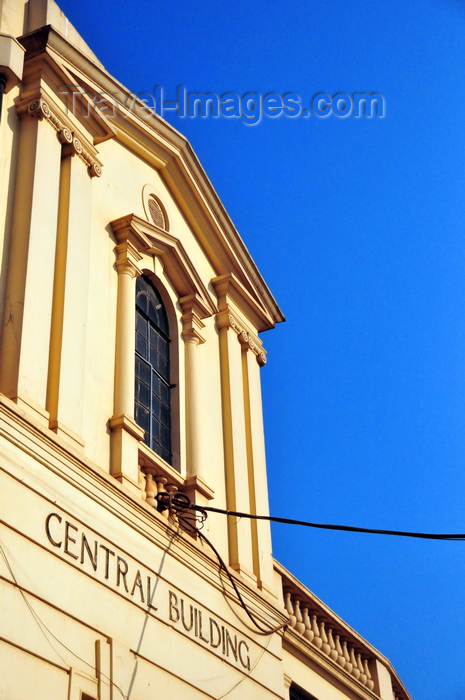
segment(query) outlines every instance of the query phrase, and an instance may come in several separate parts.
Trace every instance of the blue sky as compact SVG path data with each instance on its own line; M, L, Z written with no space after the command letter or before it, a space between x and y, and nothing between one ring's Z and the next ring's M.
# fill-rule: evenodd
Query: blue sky
M269 362L262 372L271 509L275 515L368 527L439 532L465 532L465 164L465 4L452 0L292 0L286 5L274 1L198 2L118 2L80 3L64 0L59 5L113 75L136 93L162 85L168 97L182 84L191 92L298 93L306 104L318 93L381 92L386 102L385 118L264 118L253 127L237 119L166 118L188 137L288 320L263 336ZM275 526L274 555L390 659L415 700L462 700L465 696L462 631L465 627L465 543L416 541Z

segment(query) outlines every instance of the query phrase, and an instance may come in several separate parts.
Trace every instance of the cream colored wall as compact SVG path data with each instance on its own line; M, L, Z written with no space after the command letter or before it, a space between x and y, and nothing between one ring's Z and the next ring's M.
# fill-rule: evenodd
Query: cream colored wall
M109 475L115 447L108 424L115 411L115 350L118 334L118 303L122 282L115 251L117 243L109 222L131 213L146 219L141 196L148 182L167 210L170 234L181 241L190 264L210 294L213 311L216 298L211 280L218 275L156 169L114 139L99 145L98 156L104 166L101 178L91 177L77 147L59 144L56 123L46 112L24 116L19 126L12 102L16 90L4 102L9 118L1 123L10 153L0 161L4 178L0 208L5 239L0 276L0 292L6 288L14 322L6 314L0 368L2 388L15 403L2 399L7 420L0 419L0 476L6 507L1 540L18 581L56 641L49 649L17 589L6 582L3 599L7 647L2 659L27 669L31 681L9 675L9 695L47 697L52 690L77 700L81 690L103 700L110 697L104 677L110 675L117 686L129 688L137 665L132 697L149 700L158 684L175 697L216 697L229 691L229 698L282 698L284 694L279 635L265 640L247 629L233 595L226 595L218 577L218 562L202 543L167 528L166 520L141 498L134 486L137 475L137 449L120 451L120 462L132 478L121 479L123 487ZM240 510L261 507L255 495L266 492L258 364L255 355L241 344L237 328L226 328L227 354L221 358L218 322L214 313L203 320L201 344L189 346L197 380L187 382L183 313L174 284L159 257L141 251L137 267L155 278L167 304L173 338L176 395L179 466L182 479L190 476L187 443L195 439L199 472L214 495L214 506L227 507L224 425L230 430L235 503ZM257 529L245 520L229 529L226 517L211 514L204 529L227 562L231 560L231 532L240 533L233 559L243 594L267 628L281 620L266 569L272 570L268 531L257 539ZM110 547L156 582L160 613L147 610L119 585L106 582L100 555L98 572L83 556L72 536L80 530ZM170 620L169 589L245 641L253 668L245 668L181 628L179 620ZM53 524L71 523L70 551L57 547L45 536L44 519L52 511L58 514ZM33 1L30 25L56 15L60 30L69 29L54 4ZM195 406L196 434L186 430L188 398L194 383L199 391ZM255 337L256 330L236 302L230 301L230 310ZM134 309L135 277L124 274L124 289L130 290L129 308ZM126 381L133 382L134 352L125 357ZM92 134L77 124L85 148L91 148ZM134 318L123 321L134 339ZM18 140L19 166L16 170L14 135ZM13 220L15 234L11 248L7 244ZM12 574L2 562L2 574L8 581ZM100 665L103 675L99 689L96 667ZM124 410L131 416L134 408L126 401ZM225 418L225 396L231 413ZM225 370L230 388L225 395Z
M27 31L27 27L25 19L28 3L23 0L0 0L0 32L16 37L20 36Z
M108 683L111 678L114 698L122 692L140 700L152 700L154 694L188 699L221 697L262 699L284 698L279 635L267 639L252 633L227 584L225 596L216 563L205 556L204 546L166 526L166 521L142 503L136 511L118 483L64 456L43 434L31 431L13 407L0 405L0 487L3 500L0 540L11 570L0 557L2 636L9 641L0 664L15 662L22 673L7 671L10 697L45 700L53 687L55 699L80 700L80 689L102 700L110 700ZM212 646L209 631L209 617L244 642L241 657ZM276 614L263 597L242 588L243 596L257 611L263 625L276 625ZM197 634L200 623L187 632L178 616L182 599L202 613L203 635ZM154 610L148 608L137 587L131 596L131 585L140 570L145 592L147 575L151 577ZM86 550L81 557L82 532L86 535L92 551L98 542L96 571ZM128 566L126 592L123 577L117 578L117 556ZM21 595L20 589L45 628L41 629ZM108 579L105 575L105 552L102 545L114 553L109 557ZM96 664L100 666L102 676L99 690ZM46 522L50 514L49 533L47 537ZM33 446L34 455L24 451ZM18 586L12 586L13 573Z
M104 164L102 178L90 178L82 161L75 153L60 159L62 149L50 121L27 116L22 119L14 214L15 236L9 259L8 304L13 320L6 314L0 366L3 391L62 436L104 470L110 470L110 433L107 423L114 413L115 359L118 272L115 266L115 240L109 222L125 214L135 213L145 219L142 198L143 189L149 181L168 212L171 235L180 240L205 289L217 274L174 202L156 170L115 140L102 144L99 155ZM244 372L236 329L227 331L227 359L220 361L220 347L216 317L212 315L204 319L203 340L194 352L200 400L194 411L198 428L194 437L198 447L203 477L215 494L216 505L249 510L251 491L263 492L264 458L261 433L251 429L261 411L260 388L253 376L258 370L256 363L249 382L248 371ZM155 274L172 303L172 335L177 341L178 375L173 377L178 401L178 470L186 477L186 406L185 345L182 339L181 310L173 283L158 256L143 253L137 268ZM252 554L251 530L257 529L247 521L236 526L230 522L229 559L238 569L266 582L253 560L257 559L261 544L257 540ZM137 455L133 448L119 457L128 473L128 485L137 483ZM224 405L229 405L231 443L225 452L235 456L230 466L225 466ZM224 519L215 527L215 537L226 558L227 525ZM256 330L233 301L229 308L254 335ZM126 381L133 386L133 351L127 351ZM236 481L234 503L226 499L225 482L231 477ZM229 388L225 395L220 362L226 362ZM133 341L134 332L134 318L122 319ZM231 527L239 534L239 544L231 549ZM133 401L128 401L124 413L133 416ZM271 563L269 542L261 551ZM254 460L261 475L255 486ZM136 280L128 281L133 301ZM247 456L247 450L255 451L255 456ZM248 482L252 473L253 488Z
M115 240L109 222L130 213L146 218L141 195L148 182L163 204L169 217L170 233L180 240L198 275L215 300L211 281L218 274L181 213L158 171L114 138L99 145L98 154L104 168L101 178L90 178L80 157L69 153L60 163L61 150L53 120L24 116L21 122L20 167L16 177L15 236L10 258L5 245L0 278L0 293L8 272L8 313L4 317L0 374L3 391L68 442L71 448L80 450L99 467L108 472L112 461L111 434L107 421L114 415L115 347L117 340L117 314L118 274L115 264ZM226 481L235 481L234 506L242 510L266 508L265 464L261 426L261 399L256 358L250 351L245 363L252 371L244 370L244 355L235 330L227 331L228 345L227 358L220 359L219 333L215 316L204 319L203 340L194 351L197 390L201 398L195 408L196 426L195 442L203 479L213 491L217 507L232 506L226 495ZM231 521L228 546L228 527L225 519L216 515L215 540L224 555L241 571L271 588L271 559L269 527L242 522L236 527ZM188 476L186 418L187 394L185 344L181 337L181 310L174 288L159 259L145 254L138 268L152 271L171 300L178 369L174 380L177 412L174 422L178 437L176 465L183 477ZM44 0L30 0L28 11L29 30L49 20L88 55L88 50L69 34L71 27L55 3ZM234 456L230 469L225 465L225 389L220 367L227 362L229 388L227 393L232 441L226 452ZM120 460L128 466L127 484L137 492L137 456L134 447L122 449ZM256 336L256 330L238 305L230 300L230 307L242 325ZM82 136L92 143L91 123L72 121ZM17 24L24 7L16 2L9 19ZM12 124L19 134L16 113L12 107ZM6 157L2 163L4 171L11 165ZM133 406L128 401L127 413L133 416ZM7 241L10 227L6 221L5 234ZM4 216L10 205L3 203Z

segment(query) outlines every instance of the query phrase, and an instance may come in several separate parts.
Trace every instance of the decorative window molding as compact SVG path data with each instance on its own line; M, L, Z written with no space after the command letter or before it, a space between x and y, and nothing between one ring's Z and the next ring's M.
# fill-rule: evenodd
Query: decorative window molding
M204 488L199 457L195 438L197 431L199 390L192 378L198 375L195 368L197 346L205 341L200 332L204 326L202 320L218 312L212 296L203 283L181 242L176 237L133 214L129 214L110 223L117 242L116 251L117 258L118 282L114 415L110 420L112 447L111 473L120 481L140 494L145 479L145 493L152 493L155 484L164 481L177 487L185 481L175 472L181 472ZM139 275L146 274L147 255L159 259L176 297L181 311L181 333L176 332L174 319L171 329L173 344L181 336L185 343L185 371L179 374L185 383L186 413L186 464L181 465L174 457L176 453L173 442L173 466L163 457L144 444L145 433L134 419L134 371L136 311L135 307L136 279ZM138 471L140 464L143 474ZM208 493L212 493L205 484ZM173 441L176 434L172 432ZM180 394L177 390L178 402Z
M163 231L151 223L142 219L134 214L129 214L109 223L119 244L130 245L139 252L159 257L181 304L184 297L189 297L192 303L192 307L200 319L216 314L218 310L212 296L202 281L194 265L190 259L181 241L167 231ZM138 269L140 275L142 270Z

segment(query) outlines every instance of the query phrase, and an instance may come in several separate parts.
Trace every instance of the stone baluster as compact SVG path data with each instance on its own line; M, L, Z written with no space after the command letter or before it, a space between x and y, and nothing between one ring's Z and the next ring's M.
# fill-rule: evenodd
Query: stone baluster
M364 671L360 653L357 653L356 659L357 661L357 668L358 668L360 672L359 681L364 685L366 685L367 677Z
M340 636L336 634L335 639L335 645L338 656L337 657L337 663L343 668L345 667L346 661L340 642Z
M347 647L347 642L343 640L343 653L345 661L345 670L349 673L353 672L352 671L353 666L350 657Z
M333 630L329 627L328 634L328 641L330 648L329 657L335 661L337 660L338 654L333 637Z
M300 602L298 599L294 601L294 611L296 619L296 621L295 628L298 633L303 634L305 630L305 624L304 624L300 608Z
M323 652L327 655L329 655L331 649L328 640L325 629L325 625L324 621L320 621L320 636L322 640L322 644L321 648Z
M320 633L317 622L317 615L313 613L312 618L312 623L311 621L312 630L314 634L313 643L317 648L321 649L323 643L323 639L321 638Z
M358 680L360 676L360 671L357 666L357 662L355 658L355 654L352 646L350 649L350 661L353 667L351 672L354 677Z
M145 467L144 470L146 475L145 477L146 483L145 487L146 497L146 502L151 506L155 508L157 507L156 494L157 496L157 488L156 484L154 480L155 470L149 467Z
M305 631L304 631L303 635L307 640L311 642L313 640L314 636L314 635L308 613L308 609L309 608L305 607L302 612L302 616L305 627Z
M286 591L285 596L285 608L287 612L289 615L289 621L288 626L291 627L295 627L297 621L296 618L292 604L291 597L291 593Z
M368 664L368 660L365 658L363 662L364 670L365 674L367 678L366 685L369 690L373 690L374 684L374 682L371 675Z
M139 467L138 476L138 483L140 491L140 496L142 500L146 500L146 480L145 475Z

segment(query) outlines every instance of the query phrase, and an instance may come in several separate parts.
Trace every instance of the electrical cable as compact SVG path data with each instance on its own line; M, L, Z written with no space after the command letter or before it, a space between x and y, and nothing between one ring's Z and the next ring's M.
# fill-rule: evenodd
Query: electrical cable
M316 523L272 516L257 515L248 513L217 508L210 506L200 506L192 503L187 495L179 492L173 493L159 492L156 497L159 512L169 510L169 519L174 523L178 522L188 533L197 535L202 541L207 543L215 555L219 563L219 573L224 570L242 607L251 621L258 630L256 634L267 636L287 627L289 620L272 629L265 630L255 618L247 606L229 570L221 556L212 543L201 530L209 512L212 512L235 517L269 521L279 523L303 526L321 529L372 534L376 534L448 541L465 541L465 534L440 534L366 528L351 526Z
M444 534L424 533L405 531L374 529L351 526L339 525L316 523L272 516L257 515L206 506L199 506L194 504L190 504L189 508L201 512L213 512L226 515L257 520L265 520L278 523L297 525L321 529L352 532L408 537L447 541L465 541L465 534Z
M247 606L233 577L221 556L210 540L206 536L203 532L197 529L196 533L202 541L206 542L212 550L217 558L219 563L219 571L224 570L234 590L241 605L249 618L259 631L254 633L264 636L271 635L287 626L289 622L288 620L276 627L271 629L266 629L261 626ZM177 512L178 519L181 525L188 525L189 529L192 529L192 523L190 519L186 523L181 510Z

